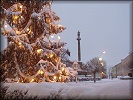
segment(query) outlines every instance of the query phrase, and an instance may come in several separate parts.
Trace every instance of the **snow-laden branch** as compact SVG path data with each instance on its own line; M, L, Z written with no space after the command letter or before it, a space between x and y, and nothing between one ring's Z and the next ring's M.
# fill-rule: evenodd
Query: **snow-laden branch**
M43 70L44 74L48 74L43 76L51 76L52 75L53 76L55 74L46 72L46 69L45 71L44 66L39 67L41 68L36 72L37 73L31 76L28 76L22 73L17 62L16 54L14 55L15 57L15 61L14 59L15 66L19 74L20 75L26 79L30 79L30 80L34 78L38 75L40 74L40 70ZM49 63L48 61L44 61L42 62L42 60L41 60L37 63ZM54 67L54 66L51 62L50 64Z

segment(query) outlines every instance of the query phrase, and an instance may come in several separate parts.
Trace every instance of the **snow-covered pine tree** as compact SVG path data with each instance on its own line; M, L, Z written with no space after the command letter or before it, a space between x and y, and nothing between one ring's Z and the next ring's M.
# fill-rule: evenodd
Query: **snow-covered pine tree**
M61 62L61 60L60 56L62 48L64 47L66 43L60 41L60 37L58 37L59 41L55 42L50 40L50 36L53 36L53 34L57 34L61 32L66 28L61 25L59 25L60 18L58 17L56 13L51 10L52 1L48 0L2 0L1 3L1 9L2 7L1 16L1 22L2 34L6 37L8 41L8 45L6 49L1 52L1 69L3 73L2 74L2 81L8 78L12 79L12 81L17 82L40 82L44 81L53 82L64 82L68 80L71 75L74 75L67 69L66 65Z

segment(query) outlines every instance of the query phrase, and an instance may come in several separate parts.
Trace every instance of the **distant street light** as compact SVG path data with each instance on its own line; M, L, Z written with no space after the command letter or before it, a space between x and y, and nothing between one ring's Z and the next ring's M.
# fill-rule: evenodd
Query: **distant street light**
M105 54L107 52L105 51L104 50L100 56L101 58L102 54Z
M100 61L102 61L102 58L99 58Z
M103 51L99 58L100 61L102 61L102 54L105 54L107 52Z
M106 53L104 50L103 53Z

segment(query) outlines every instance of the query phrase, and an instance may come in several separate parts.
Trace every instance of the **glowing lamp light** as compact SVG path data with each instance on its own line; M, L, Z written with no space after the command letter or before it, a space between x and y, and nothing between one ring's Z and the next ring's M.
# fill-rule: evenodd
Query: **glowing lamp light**
M40 72L40 74L43 74L44 73L41 69Z
M50 23L51 21L51 20L48 16L46 19L46 23Z
M58 37L59 41L61 38L59 35Z
M22 45L21 41L20 43L19 41L19 45Z
M104 50L103 53L106 53Z
M27 28L27 32L28 31L31 29Z
M56 79L56 76L54 76L54 79Z
M58 78L61 79L61 77Z
M33 79L32 78L30 82L33 82L35 80Z
M100 62L102 59L103 58L99 58Z
M22 9L22 5L20 5L21 10Z
M50 58L54 57L53 56L53 54L50 54Z
M16 34L20 34L20 32L18 31L16 31Z
M18 17L19 16L15 16L14 19L16 20Z
M5 25L5 28L7 28L7 25Z
M104 74L104 72L101 73Z
M64 71L64 68L62 68L62 71Z
M42 53L43 50L42 49L38 49L37 52L37 53L41 54L39 53Z
M31 30L29 30L28 34L32 33L31 32Z

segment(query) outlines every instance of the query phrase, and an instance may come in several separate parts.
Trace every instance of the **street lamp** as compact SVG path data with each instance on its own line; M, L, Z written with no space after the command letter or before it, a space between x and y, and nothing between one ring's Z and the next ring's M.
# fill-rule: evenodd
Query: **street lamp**
M104 50L103 53L106 53Z
M104 66L104 61L102 61L103 59L102 60L102 55L106 53L107 52L103 51L99 58L99 61L101 65L100 66L104 68L105 64ZM105 74L104 73L103 71L101 74L102 79L103 78Z
M107 52L105 51L103 51L101 55L100 56L100 57Z
M100 56L99 60L102 61L102 58Z
M99 61L102 61L102 54L105 54L107 52L103 51L99 58Z

